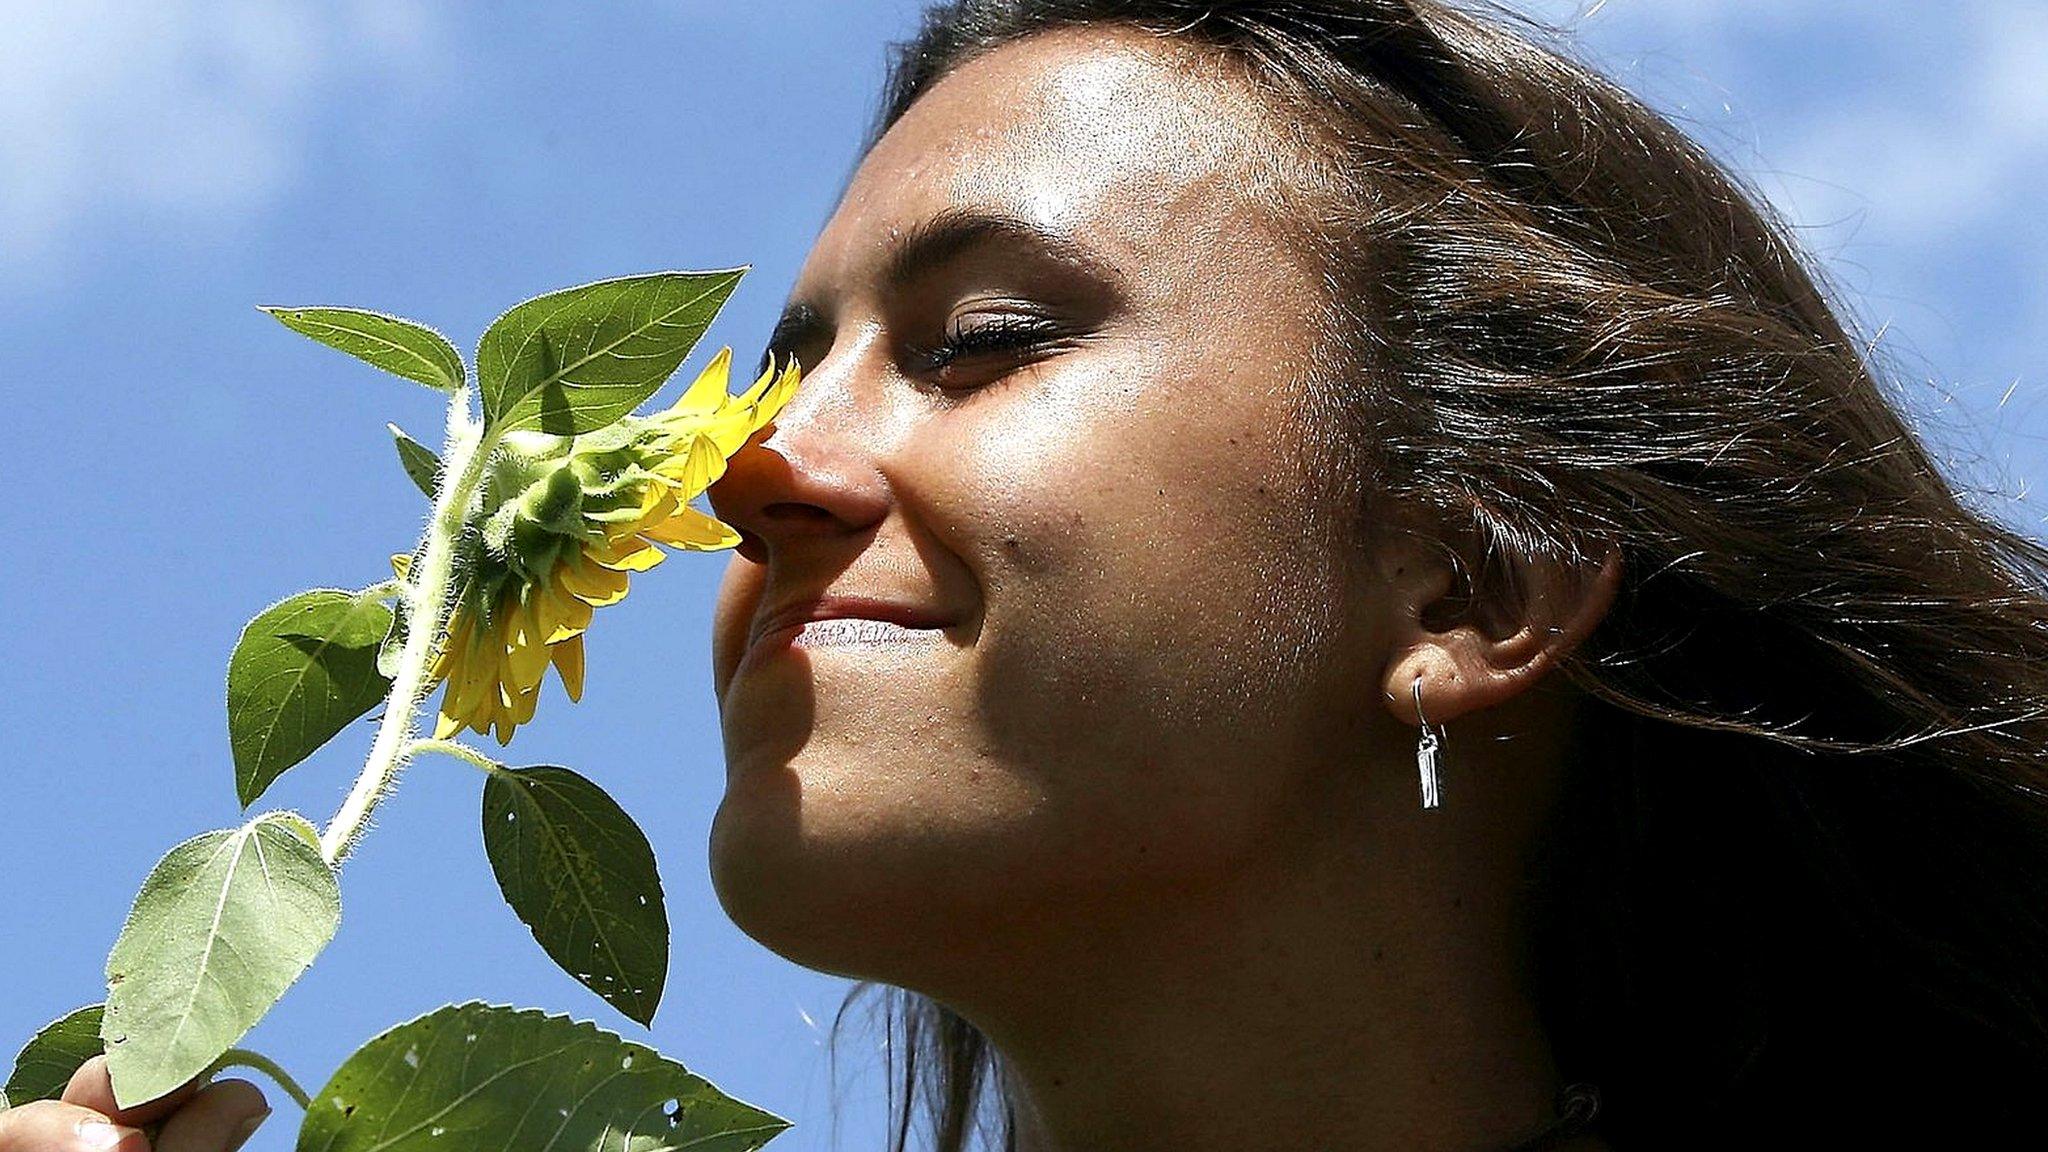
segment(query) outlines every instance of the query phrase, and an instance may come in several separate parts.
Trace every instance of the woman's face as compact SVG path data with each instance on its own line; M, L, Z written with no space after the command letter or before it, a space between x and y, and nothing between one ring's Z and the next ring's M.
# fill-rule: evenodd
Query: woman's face
M1016 963L1083 945L1089 933L1135 930L1180 893L1278 852L1315 812L1322 771L1356 773L1385 647L1340 533L1348 504L1306 443L1302 415L1317 279L1276 218L1283 207L1255 142L1273 130L1246 94L1175 50L1130 31L1056 31L1003 47L965 65L926 93L866 156L798 276L775 350L801 356L805 381L765 442L742 451L712 494L717 511L751 537L725 573L713 642L729 776L710 842L714 882L728 913L754 937L801 964L937 990L999 956ZM883 622L799 623L812 613L876 617Z

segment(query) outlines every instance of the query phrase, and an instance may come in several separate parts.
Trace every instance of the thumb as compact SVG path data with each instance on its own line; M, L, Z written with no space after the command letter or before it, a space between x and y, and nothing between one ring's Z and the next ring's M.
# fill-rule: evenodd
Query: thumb
M44 1100L0 1112L0 1152L149 1152L150 1145L140 1129L114 1123L106 1115L76 1104Z
M61 1100L99 1112L125 1125L142 1125L159 1121L181 1107L202 1086L196 1077L166 1095L122 1110L115 1099L105 1055L97 1055L88 1060L75 1071L61 1095Z

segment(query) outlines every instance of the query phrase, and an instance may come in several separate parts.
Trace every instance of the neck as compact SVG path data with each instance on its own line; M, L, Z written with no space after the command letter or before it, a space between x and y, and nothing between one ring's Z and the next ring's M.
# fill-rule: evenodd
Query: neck
M1204 886L1103 916L1075 917L1070 907L1040 926L1045 949L1017 958L996 994L946 998L989 1035L1001 1052L1018 1113L1020 1152L1202 1152L1261 1148L1506 1150L1550 1124L1561 1082L1525 980L1521 828L1504 834L1502 823L1528 796L1461 794L1436 811L1419 811L1410 780L1368 786L1351 772L1333 795L1304 806L1302 826L1274 838L1270 850Z

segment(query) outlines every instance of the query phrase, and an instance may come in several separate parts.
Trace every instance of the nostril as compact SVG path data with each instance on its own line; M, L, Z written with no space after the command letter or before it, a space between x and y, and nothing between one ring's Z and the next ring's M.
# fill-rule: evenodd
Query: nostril
M741 540L734 550L745 559L756 564L765 564L767 560L766 546L760 537L742 528L735 526L735 530L739 533Z
M762 510L762 515L772 520L785 524L828 523L837 519L831 511L816 504L797 501L785 501L767 504Z

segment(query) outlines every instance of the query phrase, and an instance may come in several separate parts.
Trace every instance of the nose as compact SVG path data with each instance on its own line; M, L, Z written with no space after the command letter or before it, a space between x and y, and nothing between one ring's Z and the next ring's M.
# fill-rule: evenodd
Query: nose
M775 421L771 436L747 444L732 456L723 477L707 491L714 513L741 533L740 555L758 564L767 562L794 547L821 546L862 533L886 517L890 503L889 487L876 459L874 429L864 420L855 396L851 365L829 359L805 376Z

